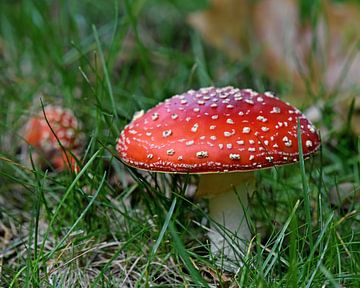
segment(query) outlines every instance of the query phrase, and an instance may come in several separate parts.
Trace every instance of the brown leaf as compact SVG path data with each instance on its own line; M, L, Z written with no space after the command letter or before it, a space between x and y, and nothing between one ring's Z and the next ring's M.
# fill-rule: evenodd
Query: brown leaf
M244 54L248 40L248 33L247 29L250 16L249 13L251 6L247 0L212 0L209 10L194 13L189 16L189 21L203 36L209 43L222 50L234 59L240 59Z
M308 27L301 27L298 7L296 1L290 0L266 0L258 2L254 9L254 28L257 38L258 43L261 48L260 60L257 64L258 69L266 73L271 80L286 82L295 85L296 94L305 95L306 86L302 78L312 74L314 80L315 76L314 67L308 62L311 45L312 32Z
M328 39L328 60L329 66L327 71L325 74L325 84L328 89L337 89L343 92L353 94L350 89L360 88L360 45L360 6L351 3L335 4L330 4L330 2L326 2L325 9L325 17L328 21Z

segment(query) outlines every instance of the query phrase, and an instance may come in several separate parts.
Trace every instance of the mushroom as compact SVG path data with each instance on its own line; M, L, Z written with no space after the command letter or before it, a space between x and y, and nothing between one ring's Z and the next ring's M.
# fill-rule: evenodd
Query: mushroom
M77 156L80 154L82 147L82 141L83 137L80 131L80 126L79 122L71 110L63 108L59 106L48 105L40 112L28 120L24 128L24 138L27 143L36 149L36 153L35 158L43 168L46 166L40 155L41 155L52 165L55 170L60 171L70 168L74 171L77 171L76 161L73 155Z
M278 165L294 163L299 160L297 133L297 121L300 121L303 154L306 159L319 148L320 140L315 128L299 110L284 102L269 92L258 93L250 89L240 89L229 86L221 88L210 87L189 91L166 100L145 113L139 113L121 133L116 146L119 156L127 165L141 169L159 172L201 174L196 197L209 197L209 213L212 220L209 236L211 243L211 250L216 257L223 254L227 271L231 269L231 262L237 261L239 266L251 234L245 215L248 205L247 196L254 190L255 178L252 171Z

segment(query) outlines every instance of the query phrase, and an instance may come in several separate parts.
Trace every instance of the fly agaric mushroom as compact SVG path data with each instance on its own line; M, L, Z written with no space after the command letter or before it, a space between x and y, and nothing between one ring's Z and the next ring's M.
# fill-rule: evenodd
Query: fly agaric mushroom
M137 113L132 122L121 132L116 148L121 159L130 166L142 169L161 172L201 174L196 197L209 197L209 211L211 219L225 227L227 231L221 231L212 222L212 230L209 235L211 242L211 250L216 255L223 251L228 263L235 260L239 263L251 234L244 214L247 207L247 195L254 190L255 179L252 171L277 165L293 163L299 160L297 132L297 121L300 121L303 154L306 159L319 148L320 140L315 128L299 110L284 102L269 92L258 93L250 89L241 89L230 87L219 88L209 87L195 91L191 90L180 95L176 95L146 112ZM230 243L236 243L234 248Z
M36 160L40 162L41 166L46 166L40 155L47 160L52 165L55 170L60 171L70 168L74 171L77 171L76 161L72 154L76 156L80 154L82 147L82 134L80 131L80 125L73 112L68 109L65 109L59 106L48 105L41 112L29 119L25 126L25 133L24 138L26 142L35 148L39 155L36 155Z

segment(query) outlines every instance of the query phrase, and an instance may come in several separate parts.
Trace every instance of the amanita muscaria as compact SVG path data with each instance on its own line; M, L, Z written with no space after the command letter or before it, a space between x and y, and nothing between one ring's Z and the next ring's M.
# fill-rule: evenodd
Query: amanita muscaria
M35 148L40 155L37 158L41 165L41 166L45 166L45 160L52 165L55 170L60 171L71 168L74 172L78 170L75 159L72 155L79 156L82 148L82 135L79 122L71 110L57 106L49 105L44 108L45 109L29 119L26 124L24 130L25 131L24 138L26 142Z
M247 195L254 190L255 179L252 171L277 165L293 163L299 160L297 122L300 121L303 155L306 159L319 148L320 139L315 128L298 109L282 101L269 92L258 93L250 89L241 89L230 87L219 88L210 87L189 91L166 100L145 113L137 113L131 123L124 128L118 140L116 148L121 159L130 166L146 170L171 173L180 173L201 174L196 197L209 197L209 213L213 221L212 230L209 234L212 252L217 256L222 250L228 261L240 260L251 234L243 210L248 207ZM220 229L214 222L223 225L227 230Z

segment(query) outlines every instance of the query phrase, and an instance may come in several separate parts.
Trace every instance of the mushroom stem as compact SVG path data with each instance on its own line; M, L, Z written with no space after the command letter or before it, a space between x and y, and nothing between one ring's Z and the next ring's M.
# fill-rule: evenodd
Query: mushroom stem
M246 210L248 207L248 195L253 192L255 184L255 178L253 173L214 174L205 174L200 177L199 190L196 196L199 197L204 196L208 196L209 200L209 212L211 220L209 236L211 243L211 249L212 253L216 258L220 257L217 262L226 270L231 271L236 271L243 264L242 259L248 246L248 242L251 238L251 234L246 217Z

